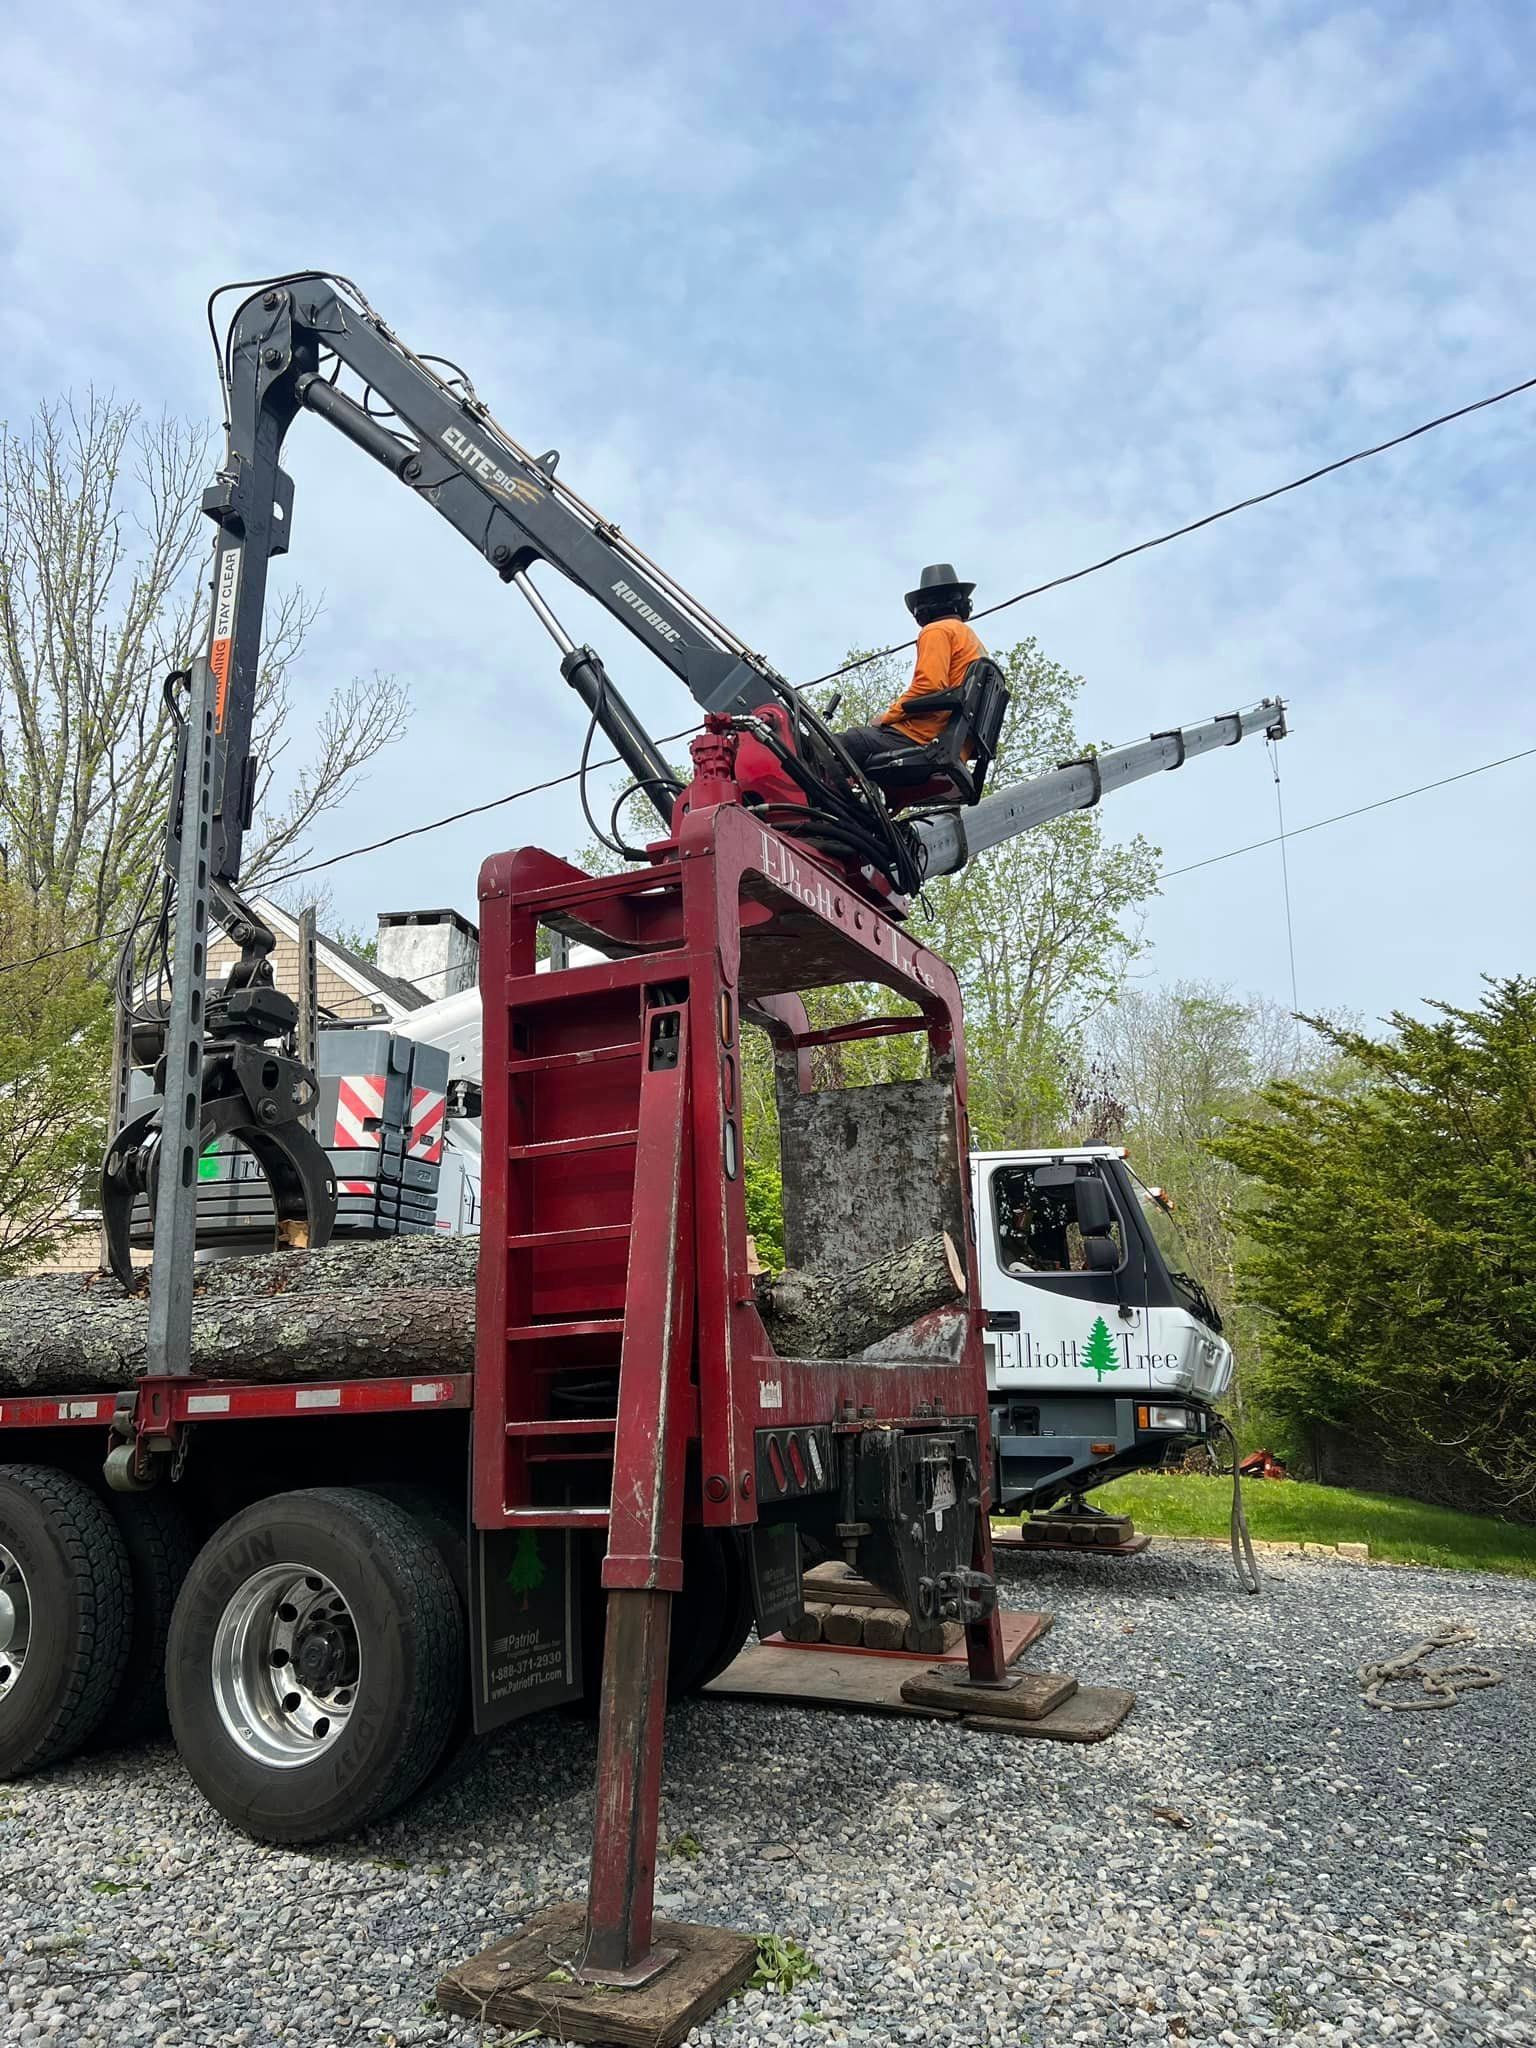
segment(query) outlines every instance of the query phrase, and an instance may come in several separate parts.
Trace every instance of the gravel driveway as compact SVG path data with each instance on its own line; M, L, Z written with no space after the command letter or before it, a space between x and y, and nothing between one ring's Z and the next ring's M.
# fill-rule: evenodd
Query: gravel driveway
M1015 2044L1116 2041L1536 2043L1536 1588L1530 1582L1315 1561L1271 1561L1263 1600L1243 1599L1222 1553L1161 1544L1143 1560L1004 1559L1008 1604L1052 1608L1058 1625L1031 1662L1137 1688L1140 1705L1115 1739L1090 1750L974 1736L951 1726L699 1701L669 1722L665 1840L691 1833L702 1853L664 1858L658 1880L661 1911L791 1936L811 1951L821 1975L786 1998L751 1992L693 2035L695 2042ZM0 1794L0 2041L81 2044L462 2044L493 2038L435 2016L429 1994L442 1967L486 1945L538 1903L580 1892L587 1850L594 1743L590 1728L547 1720L514 1732L404 1818L343 1849L303 1854L257 1848L225 1830L192 1793L168 1748L91 1759ZM1374 1714L1358 1705L1353 1666L1400 1651L1440 1619L1465 1620L1509 1682L1440 1714Z

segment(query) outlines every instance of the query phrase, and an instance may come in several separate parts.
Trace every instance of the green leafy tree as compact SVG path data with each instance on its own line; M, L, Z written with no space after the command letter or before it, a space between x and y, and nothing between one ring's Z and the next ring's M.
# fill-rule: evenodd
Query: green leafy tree
M1095 1320L1082 1355L1082 1362L1085 1368L1093 1370L1100 1381L1109 1372L1119 1369L1122 1361L1112 1335L1103 1318L1099 1317Z
M1311 1019L1344 1066L1330 1084L1282 1081L1263 1091L1263 1114L1234 1120L1212 1148L1255 1184L1247 1220L1254 1246L1245 1263L1245 1284L1271 1329L1265 1396L1293 1428L1297 1444L1345 1444L1406 1490L1536 1519L1536 979L1489 980L1478 1007L1434 1003L1427 1018L1394 1012L1387 1040Z
M519 1534L507 1575L507 1584L513 1591L522 1595L522 1608L527 1609L530 1595L542 1585L546 1576L546 1569L541 1557L536 1532L525 1530Z
M1088 1038L1089 1064L1080 1087L1089 1113L1079 1119L1078 1133L1085 1141L1122 1142L1142 1179L1167 1191L1174 1201L1174 1230L1156 1220L1162 1234L1179 1239L1167 1254L1206 1285L1221 1312L1237 1355L1232 1404L1240 1427L1251 1421L1263 1434L1266 1421L1250 1400L1261 1376L1266 1328L1245 1303L1237 1274L1243 1246L1244 1177L1232 1162L1210 1149L1235 1118L1263 1113L1260 1090L1273 1079L1325 1078L1337 1057L1280 1004L1209 981L1181 981L1170 986L1128 988L1095 1019ZM1095 1120L1095 1113L1107 1102L1112 1112Z
M754 1239L759 1260L769 1270L782 1271L785 1261L783 1238L783 1194L781 1173L777 1165L748 1159L745 1169L745 1193L748 1231Z

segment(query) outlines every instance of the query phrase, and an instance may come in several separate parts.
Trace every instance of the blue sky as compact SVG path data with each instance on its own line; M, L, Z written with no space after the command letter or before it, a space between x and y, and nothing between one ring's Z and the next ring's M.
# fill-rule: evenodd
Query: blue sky
M953 558L990 601L1536 371L1536 274L1529 260L1536 32L1523 5L1120 4L720 6L269 6L258 16L170 0L141 11L61 2L9 14L3 44L7 174L0 197L0 415L88 382L199 417L217 405L202 302L220 281L315 263L351 274L411 344L455 356L524 444L562 448L565 475L792 677L906 630L899 598L924 560ZM1119 740L1274 692L1291 700L1294 734L1282 751L1288 821L1299 824L1536 742L1530 686L1536 394L993 621L994 645L1030 633L1085 677L1088 732ZM415 727L323 835L323 853L573 767L582 721L525 609L448 530L310 421L287 444L297 488L293 553L274 570L327 600L297 684L315 698L354 670L392 669L415 691ZM1536 894L1536 760L1296 842L1290 856L1302 1005L1377 1013L1525 967ZM1274 851L1171 880L1148 916L1149 972L1289 993ZM480 858L520 839L568 850L585 837L570 789L333 871L338 914L364 926L377 908L473 900ZM1108 829L1147 831L1175 868L1272 830L1273 790L1258 746L1116 797ZM605 618L562 589L557 603L657 731L688 723L690 700Z

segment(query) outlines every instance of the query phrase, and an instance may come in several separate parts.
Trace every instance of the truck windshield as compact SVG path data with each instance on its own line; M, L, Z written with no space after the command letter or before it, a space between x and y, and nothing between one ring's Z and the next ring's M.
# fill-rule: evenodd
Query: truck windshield
M1140 1206L1177 1291L1194 1313L1218 1334L1222 1327L1221 1317L1205 1288L1193 1272L1188 1251L1171 1209L1127 1164L1126 1170L1134 1186Z

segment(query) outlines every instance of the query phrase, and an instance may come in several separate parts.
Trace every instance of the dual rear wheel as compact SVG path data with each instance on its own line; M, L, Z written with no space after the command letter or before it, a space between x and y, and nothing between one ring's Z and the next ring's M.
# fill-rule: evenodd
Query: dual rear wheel
M43 1466L0 1467L0 1780L40 1770L91 1744L123 1744L170 1722L183 1762L209 1803L235 1825L264 1841L295 1845L336 1838L385 1817L411 1799L468 1733L464 1544L451 1507L415 1488L318 1488L266 1498L225 1522L199 1550L175 1495L102 1496L80 1478ZM670 1687L674 1698L706 1685L738 1653L752 1625L751 1594L743 1549L733 1534L693 1530L685 1535L685 1587L674 1603ZM588 1699L595 1705L600 1680L602 1599L597 1588L583 1604L588 1616Z

